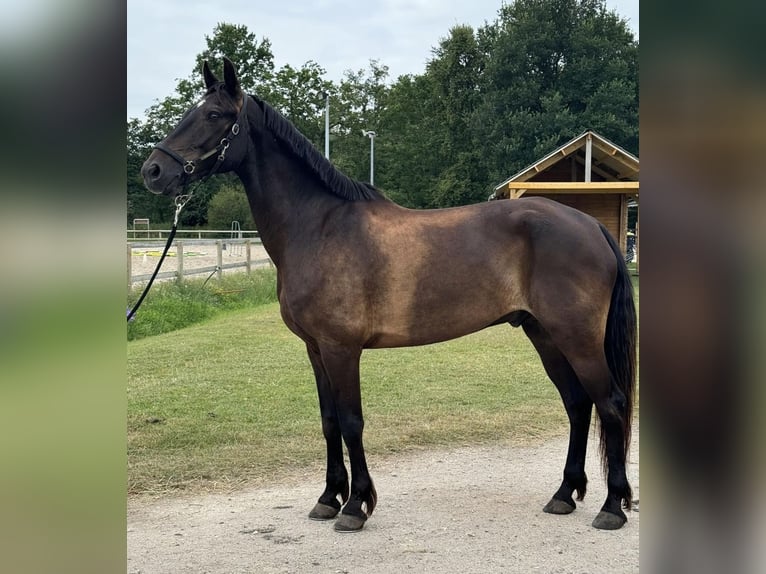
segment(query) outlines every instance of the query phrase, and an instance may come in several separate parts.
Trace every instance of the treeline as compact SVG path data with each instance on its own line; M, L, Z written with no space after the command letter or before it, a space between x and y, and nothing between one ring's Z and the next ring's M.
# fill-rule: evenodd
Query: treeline
M175 93L148 109L145 120L129 119L127 144L128 218L148 217L153 221L167 221L173 213L169 200L146 192L138 170L155 142L159 141L203 92L201 65L205 59L218 71L224 54L236 63L244 90L262 97L294 123L320 150L324 150L324 92L330 95L330 160L349 176L368 182L370 145L362 130L375 130L375 184L397 203L414 208L446 207L484 201L500 181L587 129L592 129L637 155L639 142L638 43L622 17L607 9L604 0L517 0L500 8L494 20L475 30L469 26L455 26L438 42L422 75L405 75L391 81L385 64L371 60L367 69L347 71L339 83L324 80L325 70L312 60L297 68L288 64L276 70L270 40L258 37L244 26L220 22L206 39L207 49L196 57L190 76L178 81ZM244 195L233 175L210 179L197 190L197 198L182 212L182 226L199 226L243 211ZM220 194L209 213L211 199Z

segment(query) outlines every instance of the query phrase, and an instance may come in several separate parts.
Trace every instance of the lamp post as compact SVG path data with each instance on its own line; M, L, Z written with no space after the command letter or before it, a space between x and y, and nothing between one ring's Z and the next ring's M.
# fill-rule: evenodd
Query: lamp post
M369 137L371 142L370 151L370 184L374 186L374 139L377 135L375 131L367 130L362 130L363 134L364 135Z
M329 101L329 93L325 92L322 92L322 96L324 97L325 101L325 157L329 160Z

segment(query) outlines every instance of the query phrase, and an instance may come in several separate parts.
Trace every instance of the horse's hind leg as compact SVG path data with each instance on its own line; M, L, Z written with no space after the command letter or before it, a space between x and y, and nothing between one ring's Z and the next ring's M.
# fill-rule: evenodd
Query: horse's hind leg
M572 349L563 350L583 387L593 401L600 420L602 453L607 477L607 498L599 513L593 522L593 526L600 529L617 529L622 527L628 519L621 507L630 508L632 494L626 473L626 453L625 438L628 431L627 420L627 405L625 396L612 381L612 376L603 351L603 345L596 342L589 344L582 339L577 343L572 345Z
M585 471L585 460L593 403L583 388L569 362L553 343L550 337L534 317L530 317L521 325L540 356L547 374L559 391L570 422L570 431L568 452L561 485L543 510L548 513L557 514L569 514L577 507L572 495L577 492L577 500L582 500L586 492L587 478Z
M343 458L341 429L329 379L318 350L312 349L311 345L307 345L308 354L315 375L318 393L323 432L327 447L327 457L326 488L309 514L310 518L314 520L328 520L333 518L340 512L341 504L346 502L349 496L349 486L348 475ZM340 495L341 501L337 500Z
M607 479L608 494L606 500L599 513L593 521L593 527L611 530L621 528L628 519L621 508L631 509L632 500L632 491L627 479L626 466L625 428L625 396L618 391L596 401L596 406L600 421Z

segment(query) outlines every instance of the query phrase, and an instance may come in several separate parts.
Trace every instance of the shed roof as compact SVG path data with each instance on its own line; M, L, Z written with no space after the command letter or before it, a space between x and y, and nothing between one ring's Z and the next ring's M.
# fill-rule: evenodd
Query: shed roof
M591 130L587 130L581 134L559 147L542 158L513 175L495 187L496 191L506 187L509 183L527 181L556 163L586 147L589 135L592 145L592 165L602 173L608 175L609 180L626 182L639 180L639 159L635 156L606 138Z

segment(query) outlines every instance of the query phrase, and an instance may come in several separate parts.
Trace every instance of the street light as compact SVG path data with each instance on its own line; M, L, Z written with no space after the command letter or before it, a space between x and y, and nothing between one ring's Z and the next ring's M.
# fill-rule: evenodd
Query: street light
M363 135L368 136L371 142L370 153L370 184L374 186L374 139L377 135L375 131L362 130Z
M329 160L329 114L330 98L329 93L325 92L321 92L321 95L325 100L325 157Z

